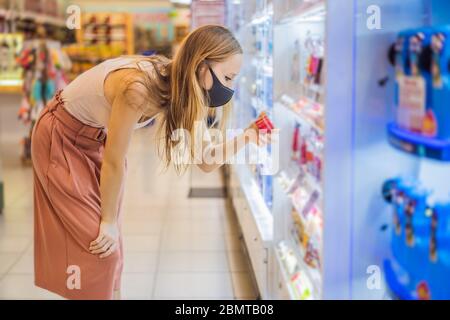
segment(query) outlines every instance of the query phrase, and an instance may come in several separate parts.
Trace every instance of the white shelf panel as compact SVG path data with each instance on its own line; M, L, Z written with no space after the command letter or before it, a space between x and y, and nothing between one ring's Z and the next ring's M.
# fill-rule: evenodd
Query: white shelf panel
M250 211L253 217L262 241L267 249L272 245L273 235L273 217L263 198L263 197L254 179L253 178L247 165L232 165L233 168L239 179L242 190L249 205Z

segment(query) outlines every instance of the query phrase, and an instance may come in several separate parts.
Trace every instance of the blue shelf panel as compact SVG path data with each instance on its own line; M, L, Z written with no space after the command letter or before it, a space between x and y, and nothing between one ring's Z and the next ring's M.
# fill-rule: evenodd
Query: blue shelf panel
M407 287L399 281L399 277L395 271L390 260L385 260L384 265L385 279L389 287L395 297L401 300L417 300L411 293Z
M398 149L421 157L425 157L442 161L450 161L450 140L442 140L433 138L429 138L422 135L410 132L400 128L394 123L388 124L388 139L391 145Z

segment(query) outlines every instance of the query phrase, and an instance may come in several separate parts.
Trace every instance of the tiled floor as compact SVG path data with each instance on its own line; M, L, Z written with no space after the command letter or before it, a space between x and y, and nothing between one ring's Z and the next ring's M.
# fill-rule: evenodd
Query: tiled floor
M125 253L125 263L122 284L122 294L124 299L254 299L256 295L247 260L241 250L236 219L224 199L189 199L187 195L190 187L221 187L220 171L207 175L194 168L184 176L178 177L172 168L163 173L153 141L155 128L138 130L133 139L128 158L128 171L124 204L125 217L123 226ZM0 96L0 143L6 207L4 214L0 216L0 299L60 299L56 295L33 286L33 227L31 170L20 165L20 139L26 130L16 119L16 112L19 101L17 96Z

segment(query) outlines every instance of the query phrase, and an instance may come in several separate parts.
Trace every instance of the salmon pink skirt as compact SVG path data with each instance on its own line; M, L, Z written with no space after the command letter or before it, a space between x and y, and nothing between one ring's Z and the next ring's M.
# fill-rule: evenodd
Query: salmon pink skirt
M114 290L119 290L123 265L123 253L122 236L117 250L107 258L101 259L89 251L90 242L97 238L101 216L100 183L100 172L106 135L105 130L85 125L71 115L65 110L59 92L46 106L35 125L32 136L32 154L34 185L34 244L35 282L36 286L46 289L69 299L112 299ZM119 229L121 225L120 204L118 210Z

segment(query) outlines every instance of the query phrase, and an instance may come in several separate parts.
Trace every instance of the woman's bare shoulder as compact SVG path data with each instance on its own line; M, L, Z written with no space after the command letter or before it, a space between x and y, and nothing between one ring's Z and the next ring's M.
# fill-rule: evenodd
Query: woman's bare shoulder
M109 103L113 104L117 96L122 96L126 99L128 104L141 108L145 108L149 100L148 97L149 92L148 91L149 82L151 81L145 73L137 69L127 68L117 70L109 74L105 80L104 86L105 96Z

